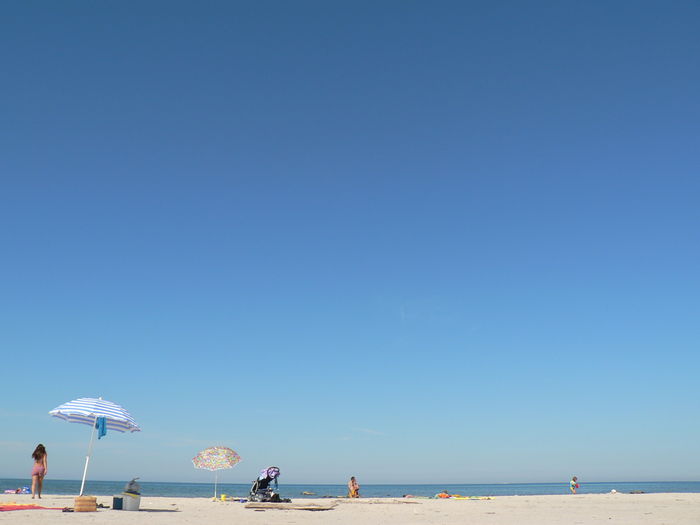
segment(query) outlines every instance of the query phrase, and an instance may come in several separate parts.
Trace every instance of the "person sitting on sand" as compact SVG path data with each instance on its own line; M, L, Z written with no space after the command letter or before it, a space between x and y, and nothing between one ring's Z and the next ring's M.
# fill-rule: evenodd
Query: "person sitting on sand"
M444 490L434 496L437 498L442 499L446 499L451 497L451 495L445 490Z
M353 475L348 483L348 498L358 498L360 497L359 492L360 487L354 476Z
M576 489L580 488L579 487L579 485L577 482L577 477L575 476L573 476L570 482L570 489L572 493L572 494L576 494Z

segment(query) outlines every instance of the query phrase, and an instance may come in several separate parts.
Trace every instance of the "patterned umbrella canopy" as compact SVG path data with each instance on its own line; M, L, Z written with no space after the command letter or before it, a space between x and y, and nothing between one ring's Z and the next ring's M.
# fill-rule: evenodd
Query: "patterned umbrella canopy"
M241 458L235 451L227 447L218 446L205 449L199 452L192 460L195 468L213 471L231 468L240 462Z
M233 450L227 447L219 446L210 447L199 452L192 460L193 464L195 468L215 471L214 500L217 496L217 487L218 477L216 471L231 468L241 461L241 457Z

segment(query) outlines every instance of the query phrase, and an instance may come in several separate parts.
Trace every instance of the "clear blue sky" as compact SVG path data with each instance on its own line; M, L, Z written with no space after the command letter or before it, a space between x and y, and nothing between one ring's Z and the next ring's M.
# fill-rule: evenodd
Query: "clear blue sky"
M210 474L192 469L190 458L207 445L231 445L244 459L223 481L248 482L261 467L277 463L286 482L342 482L354 474L362 482L492 482L569 480L700 480L699 424L700 188L700 6L697 2L457 1L42 2L18 0L0 6L2 54L0 348L3 353L0 477L27 477L35 443L47 444L51 478L79 479L90 429L48 417L47 411L72 398L99 395L128 407L144 432L127 435L111 433L97 444L90 479L210 481Z

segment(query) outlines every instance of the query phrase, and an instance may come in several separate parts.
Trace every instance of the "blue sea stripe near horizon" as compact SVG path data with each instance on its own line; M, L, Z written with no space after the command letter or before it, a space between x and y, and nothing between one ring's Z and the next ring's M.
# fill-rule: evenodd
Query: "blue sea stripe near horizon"
M122 407L110 401L92 398L80 398L63 404L49 412L50 415L71 422L89 425L94 425L96 417L105 417L107 429L122 432L128 431L133 432L141 430L131 415Z

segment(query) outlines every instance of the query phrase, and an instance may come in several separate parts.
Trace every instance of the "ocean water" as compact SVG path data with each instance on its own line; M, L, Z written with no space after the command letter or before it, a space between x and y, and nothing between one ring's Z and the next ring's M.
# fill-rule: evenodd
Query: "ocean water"
M361 484L360 497L400 497L407 494L424 497L431 497L442 490L465 496L496 496L569 494L569 480L563 482L553 483L464 484ZM614 489L623 493L635 492L654 493L700 493L700 481L678 482L598 482L588 483L579 479L580 486L578 494L607 493ZM148 482L140 480L142 497L212 497L214 492L214 483L204 483ZM344 496L348 493L346 485L316 484L286 484L280 481L279 492L283 498L311 498ZM85 493L90 495L109 496L118 494L122 492L128 480L121 482L87 480ZM47 494L78 495L80 487L80 480L57 480L46 478L43 491ZM217 493L240 497L247 497L251 484L236 484L218 483ZM0 492L29 485L30 479L0 479ZM314 495L304 495L303 492L312 492Z

